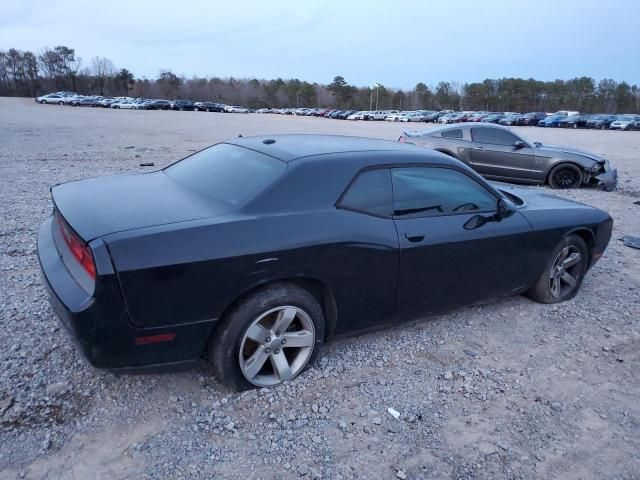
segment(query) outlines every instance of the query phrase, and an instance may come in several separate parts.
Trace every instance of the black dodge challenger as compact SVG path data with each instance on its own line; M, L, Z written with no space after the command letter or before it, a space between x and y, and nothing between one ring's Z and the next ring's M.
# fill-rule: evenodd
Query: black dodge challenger
M191 365L206 356L221 381L236 388L273 386L296 376L310 364L323 342L331 335L372 328L522 292L542 303L560 302L575 297L588 268L601 257L611 237L612 219L603 211L533 189L488 183L463 163L444 154L401 143L351 137L308 135L239 138L207 148L156 172L76 181L52 187L54 214L40 228L37 250L52 305L74 341L93 366L115 372L139 372Z

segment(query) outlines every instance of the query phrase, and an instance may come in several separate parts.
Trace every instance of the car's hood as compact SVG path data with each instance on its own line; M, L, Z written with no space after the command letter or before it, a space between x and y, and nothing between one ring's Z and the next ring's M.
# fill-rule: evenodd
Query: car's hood
M605 159L599 157L593 153L580 150L572 148L562 146L548 145L544 144L540 147L536 147L536 152L548 153L552 155L562 154L566 154L577 155L588 158L601 163L605 163Z
M547 210L573 208L593 208L581 203L554 195L548 192L547 187L536 187L516 186L512 184L494 181L488 181L492 186L498 190L515 195L524 201L524 205L517 205L525 211L530 209L541 210Z
M103 177L61 184L52 188L52 196L56 207L75 232L87 242L99 237L116 232L198 219L220 216L228 211L227 206L182 185L169 178L163 171L149 173Z

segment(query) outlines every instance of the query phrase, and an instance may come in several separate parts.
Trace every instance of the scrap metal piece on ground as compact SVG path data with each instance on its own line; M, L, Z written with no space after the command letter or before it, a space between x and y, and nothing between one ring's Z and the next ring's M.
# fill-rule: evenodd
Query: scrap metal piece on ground
M622 239L625 246L632 247L630 248L640 249L640 237L628 235L624 235Z

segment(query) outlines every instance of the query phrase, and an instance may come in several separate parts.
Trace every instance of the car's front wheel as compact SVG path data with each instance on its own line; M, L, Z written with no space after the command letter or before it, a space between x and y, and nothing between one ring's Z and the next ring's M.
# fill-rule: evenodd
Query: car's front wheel
M529 290L528 295L535 300L542 303L557 303L571 299L576 295L581 285L587 270L589 260L587 247L583 239L579 235L571 234L564 238L553 252L544 270L533 287Z
M296 377L309 366L317 355L323 342L325 331L325 324L321 306L312 294L297 286L286 283L268 286L240 302L225 317L209 343L209 357L213 364L214 373L221 382L234 389L242 390L254 387L271 387Z
M555 189L565 189L576 188L580 186L582 182L582 172L578 166L570 163L564 163L566 164L561 164L554 167L549 174L548 182L551 187Z

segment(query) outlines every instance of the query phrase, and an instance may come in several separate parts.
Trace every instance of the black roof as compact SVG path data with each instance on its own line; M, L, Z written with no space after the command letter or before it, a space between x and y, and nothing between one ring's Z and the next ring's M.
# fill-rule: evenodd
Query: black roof
M231 144L251 149L277 158L287 162L303 157L335 153L373 151L395 151L402 152L427 153L424 148L393 141L349 136L306 134L285 134L283 135L241 137L225 142Z

